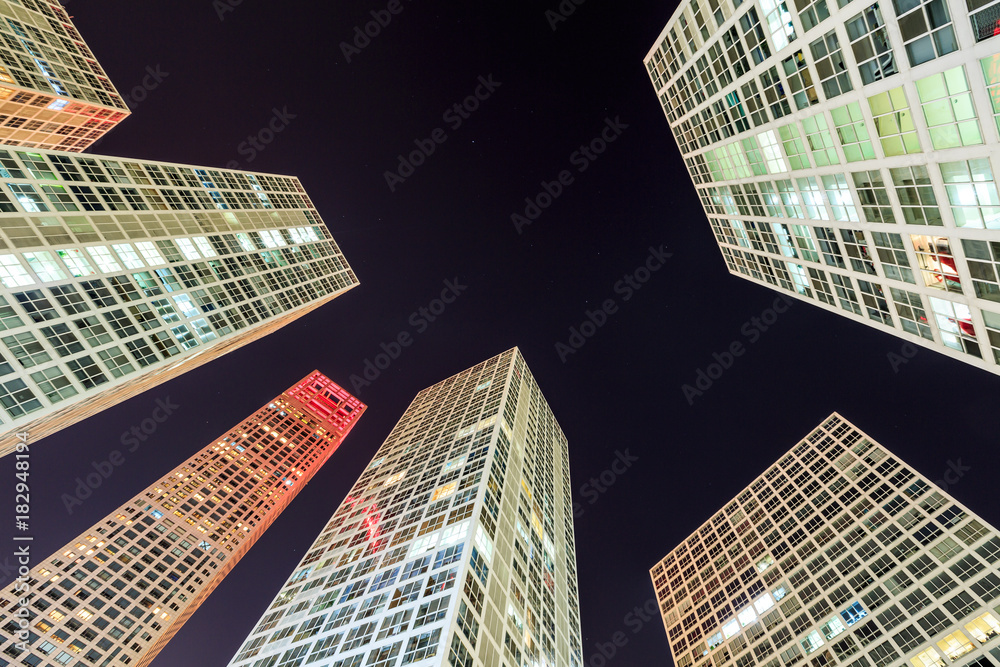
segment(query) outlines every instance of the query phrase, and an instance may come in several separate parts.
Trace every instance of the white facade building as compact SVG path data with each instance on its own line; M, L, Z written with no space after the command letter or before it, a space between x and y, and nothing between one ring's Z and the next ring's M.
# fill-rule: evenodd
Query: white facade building
M986 0L795 0L682 0L644 62L730 272L986 370L1000 373L1000 200L995 179L1000 172L1000 52L1000 4Z
M1000 664L1000 533L835 412L652 569L651 575L676 667L786 667L790 665L872 667L994 667Z
M45 0L0 0L0 144L78 152L84 150L130 114L129 109L76 29L65 9L58 2Z
M0 146L0 455L9 453L17 440L13 433L29 431L32 442L280 328L359 284L302 186L294 177Z
M516 347L420 392L232 660L231 667L287 667L312 664L335 667L415 665L581 667L582 659L567 442Z

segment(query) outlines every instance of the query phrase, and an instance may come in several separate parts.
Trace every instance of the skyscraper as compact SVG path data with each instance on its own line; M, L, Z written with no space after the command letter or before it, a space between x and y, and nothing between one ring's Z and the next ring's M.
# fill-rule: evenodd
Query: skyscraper
M0 0L0 104L0 144L81 152L130 114L129 109L73 25L69 16L59 3L42 0Z
M0 433L0 455L13 451L15 431L30 431L32 442L269 333L329 301L359 283L298 180L293 177L38 150L0 149Z
M146 666L151 661L335 451L367 407L319 372L313 372L210 444L45 561L31 569L28 594L12 586L0 592L0 660L14 659L19 664L54 667L83 664Z
M952 664L970 667L991 667L1000 663L1000 577L997 573L1000 539L997 530L835 413L781 458L650 571L676 667L782 666L793 665L869 667L931 667Z
M567 441L516 347L420 392L229 664L235 667L317 664L340 667L406 665L529 665L563 667L582 665L572 509Z
M730 273L994 373L1000 373L1000 198L995 181L1000 169L1000 39L1000 4L995 0L898 0L860 3L843 0L758 0L683 0L644 61Z

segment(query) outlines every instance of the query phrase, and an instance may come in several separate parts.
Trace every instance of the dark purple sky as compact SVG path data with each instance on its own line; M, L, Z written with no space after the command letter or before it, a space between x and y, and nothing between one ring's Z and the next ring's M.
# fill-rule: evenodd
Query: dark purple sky
M418 390L518 344L570 441L575 499L583 511L576 524L584 645L588 659L618 631L628 640L608 666L669 665L669 651L661 624L628 616L653 596L648 569L834 409L933 479L940 479L951 461L971 467L951 492L995 525L1000 519L995 497L998 378L923 349L895 373L886 356L900 351L901 341L798 301L752 344L740 328L771 305L776 294L728 274L641 62L674 8L672 3L588 1L553 31L545 15L559 1L438 5L402 0L402 11L348 63L340 45L387 2L259 2L71 0L68 7L85 39L124 95L159 67L161 83L138 93L134 114L95 148L97 153L214 166L237 160L246 169L299 176L363 285L279 332L38 443L32 457L34 553L44 558L315 367L344 385L402 331L415 341L372 384L357 391L370 408L344 445L154 663L154 667L225 665ZM181 406L85 503L68 516L60 497L119 445L120 434L149 416L159 398ZM680 388L737 340L747 351L691 406ZM383 173L437 130L446 140L392 192ZM579 350L561 360L555 347L608 299L610 315ZM567 170L556 201L518 233L510 218ZM275 109L288 114L287 125L253 160L241 143L271 122ZM460 125L444 112L476 91L480 75L499 84ZM421 326L419 313L454 279L468 288L434 321ZM587 485L626 452L637 461L603 493ZM626 282L662 244L671 255L637 291ZM595 160L575 152L609 126L618 118L615 140ZM0 559L12 551L10 520L0 522ZM0 459L0 480L14 480L13 460ZM14 499L0 500L11 517Z

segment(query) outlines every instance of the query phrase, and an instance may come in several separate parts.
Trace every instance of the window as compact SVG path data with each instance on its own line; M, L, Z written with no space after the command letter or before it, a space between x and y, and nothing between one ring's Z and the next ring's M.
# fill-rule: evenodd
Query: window
M921 150L907 101L902 86L868 98L876 129L883 151L887 157L892 156L920 152ZM931 0L936 2L944 0Z
M51 357L40 342L36 339L34 334L30 332L21 332L11 336L3 337L2 341L15 356L17 360L25 369L50 361Z
M794 101L798 110L807 109L810 105L819 103L808 65L801 50L781 62Z
M1000 243L962 239L962 243L971 275L976 296L991 301L1000 302L1000 282L997 277L997 271L1000 267Z
M948 635L936 643L939 649L953 661L958 660L962 656L974 650L974 646L964 633L960 630Z
M130 244L115 244L112 247L127 269L134 269L143 268L144 265L135 251Z
M943 0L892 0L909 62L912 67L957 50L958 46L947 5Z
M743 35L755 64L758 65L764 62L771 54L755 7L751 7L739 20ZM826 0L818 0L823 3Z
M78 359L68 361L67 366L85 388L89 389L101 384L108 382L107 378L94 360L89 356L85 356Z
M48 282L62 280L67 277L62 264L56 260L49 251L23 252L22 254L29 266L35 273L41 282Z
M791 110L785 94L784 86L780 78L776 67L773 66L760 75L760 81L765 100L769 106L771 113L775 120L791 113ZM997 101L997 113L1000 114L1000 101ZM998 73L998 83L1000 83L1000 73ZM997 69L1000 70L1000 64Z
M979 60L986 83L987 89L991 102L991 107L996 126L1000 131L1000 53Z
M849 277L831 273L831 277L835 287L835 291L838 297L840 304L843 309L854 313L860 315L861 311L856 295Z
M890 172L903 213L904 221L908 224L943 226L943 224L929 176L924 166L891 168Z
M830 110L834 125L847 162L851 162L874 159L875 155L868 130L858 102L853 102L847 105Z
M863 85L870 84L897 73L898 69L887 33L884 20L877 2L846 22L846 27L851 46Z
M112 375L116 378L121 377L129 373L134 372L135 368L129 361L119 347L112 347L105 350L98 351L98 355L105 363Z
M74 277L84 277L96 274L96 272L89 263L81 250L69 248L55 251Z
M811 166L804 144L800 136L796 122L778 128L780 138L792 170L807 169Z
M444 618L447 613L450 602L450 596L443 596L421 605L417 613L414 625L414 629L436 622Z
M807 141L814 161L818 167L839 164L840 160L835 147L824 114L820 114L807 118L802 121Z
M891 315L889 314L888 305L884 297L883 291L880 285L859 279L858 284L861 291L867 313L870 319L880 322L888 326L893 326Z
M834 29L810 44L810 49L825 97L829 100L853 89L847 67L836 32Z
M760 4L776 51L780 51L797 38L790 13L785 2L778 0L761 0Z
M916 82L919 99L934 149L941 149L981 144L983 140L976 115L967 78L963 65L921 79Z
M776 137L773 130L770 130L757 135L757 138L767 164L768 172L774 174L788 171L788 168L783 157Z
M48 327L43 327L39 330L45 336L49 343L56 351L60 357L64 357L84 351L84 346L70 330L67 324L62 323L58 323Z
M102 314L104 318L111 326L119 338L127 338L135 335L139 332L122 309Z
M401 664L406 665L432 657L436 655L440 640L441 628L409 638L406 646L403 659ZM464 662L460 663L453 661L452 664L467 664L471 667L472 660L466 652L464 655ZM459 657L453 646L452 652L452 656Z
M77 391L69 380L58 367L53 367L31 374L32 379L52 403L56 403L67 398L77 395Z
M108 248L104 246L94 246L85 248L102 273L107 273L121 271L121 267L115 259Z
M863 232L858 230L841 229L841 234L848 257L851 263L852 269L856 272L871 275L877 275Z
M991 613L987 612L965 624L965 628L969 631L973 638L983 644L1000 634L1000 621Z
M42 409L43 405L21 379L17 378L0 383L0 403L12 418L16 418L37 410Z
M972 160L939 164L957 227L966 227L996 229L1000 228L1000 201L989 161L985 158Z
M34 279L20 263L16 256L8 254L0 254L0 279L5 287L12 288L35 284Z
M90 307L79 293L74 285L68 284L67 285L53 286L49 290L63 309L70 315L89 311Z
M804 31L807 32L829 17L830 13L826 0L800 0L795 3L799 11L799 18L802 23Z
M961 294L962 290L953 254L950 248L950 240L946 237L942 237L923 235L911 235L910 239L917 256L917 262L922 274L924 285Z
M943 344L951 348L981 358L981 354L977 340L969 309L966 305L929 296Z
M918 294L894 288L889 288L897 312L900 318L901 327L906 331L915 335L919 335L928 340L933 340L933 335L931 331L926 313L923 308L921 296Z
M32 290L15 294L13 295L20 305L27 313L33 322L38 323L42 323L46 321L58 319L59 315L50 302L45 296L41 290Z

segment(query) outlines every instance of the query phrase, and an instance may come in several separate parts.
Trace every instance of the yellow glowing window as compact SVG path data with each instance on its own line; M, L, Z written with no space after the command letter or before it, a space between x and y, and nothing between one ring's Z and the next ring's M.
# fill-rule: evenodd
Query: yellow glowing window
M6 67L0 66L0 81L13 84L16 83L12 76L10 74Z
M383 484L383 486L389 486L399 482L405 477L406 471L402 471L393 475L386 480Z
M1000 634L1000 621L990 613L986 613L964 626L976 640L984 644L994 637Z
M962 631L957 631L937 642L937 646L953 661L959 658L975 648Z
M92 612L84 608L78 612L78 616L84 619L88 619L93 616L93 612Z
M452 482L442 486L434 491L431 498L431 502L446 498L454 493L457 487L457 482Z
M66 615L57 610L52 610L49 615L49 617L56 621L60 621Z
M933 648L929 648L909 660L914 667L943 667L946 663L939 653Z

